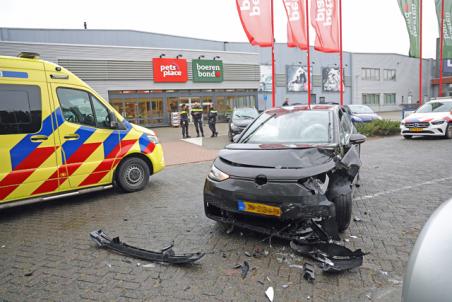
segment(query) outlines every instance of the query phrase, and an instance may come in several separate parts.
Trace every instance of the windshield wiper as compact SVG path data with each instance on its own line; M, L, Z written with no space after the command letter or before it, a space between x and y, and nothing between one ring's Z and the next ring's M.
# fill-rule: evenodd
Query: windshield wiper
M250 116L246 115L242 115L241 117L249 119L254 119L255 117Z
M246 143L253 134L258 130L267 122L275 116L276 116L276 113L275 113L271 115L258 126L245 137L241 140L242 143Z

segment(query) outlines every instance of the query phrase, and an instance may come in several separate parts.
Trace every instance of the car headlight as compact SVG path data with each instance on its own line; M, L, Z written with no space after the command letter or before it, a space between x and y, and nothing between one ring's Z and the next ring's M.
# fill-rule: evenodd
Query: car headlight
M159 142L157 136L149 134L146 135L149 140L155 144L158 144Z
M405 125L405 121L401 121L400 125L404 126Z
M238 131L239 130L239 126L238 128L234 123L230 123L232 124L230 125L232 130L234 131Z
M228 175L217 168L213 165L212 165L211 169L208 175L209 178L216 181L223 181L228 179L229 177L229 175Z
M430 123L433 125L439 125L444 123L444 120L437 120L439 121L434 121Z

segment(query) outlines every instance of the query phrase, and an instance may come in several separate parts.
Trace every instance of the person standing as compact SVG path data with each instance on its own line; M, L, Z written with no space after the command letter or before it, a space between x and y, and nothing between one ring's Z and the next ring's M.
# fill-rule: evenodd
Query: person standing
M192 107L191 113L197 134L197 137L200 137L200 131L203 138L204 136L202 122L202 118L203 112L202 108L199 103L195 103L193 109Z
M289 106L289 100L287 97L282 105L283 107L288 106Z
M208 123L209 127L212 132L211 138L212 137L218 136L218 132L216 130L217 111L217 110L214 109L213 105L210 105L208 116Z
M190 138L188 131L189 120L187 106L184 104L181 109L180 114L180 122L182 130L182 134L184 139L186 138Z

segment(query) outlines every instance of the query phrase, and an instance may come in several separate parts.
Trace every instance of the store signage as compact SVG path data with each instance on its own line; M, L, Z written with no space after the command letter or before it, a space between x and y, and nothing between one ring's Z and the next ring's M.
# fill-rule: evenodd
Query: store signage
M192 66L193 82L223 82L223 65L222 61L218 60L192 60Z
M187 67L187 63L186 59L166 58L152 58L153 66L153 70L154 82L187 82L188 78Z

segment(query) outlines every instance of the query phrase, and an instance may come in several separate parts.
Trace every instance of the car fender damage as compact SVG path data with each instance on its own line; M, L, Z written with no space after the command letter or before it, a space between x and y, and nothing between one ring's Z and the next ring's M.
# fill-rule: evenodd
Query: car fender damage
M102 247L124 255L136 258L153 262L160 262L174 264L179 264L179 265L192 263L202 258L205 254L200 252L196 253L189 253L176 255L173 250L173 244L160 250L159 252L147 250L132 246L120 241L119 237L111 238L101 230L90 232L91 239L100 247Z

